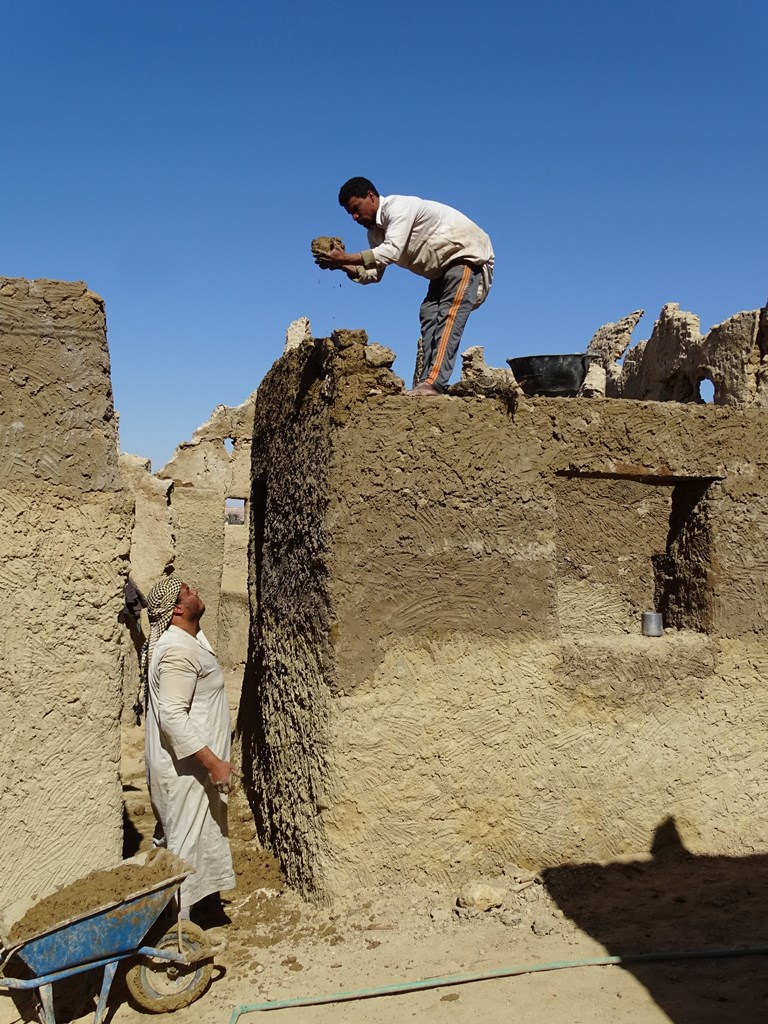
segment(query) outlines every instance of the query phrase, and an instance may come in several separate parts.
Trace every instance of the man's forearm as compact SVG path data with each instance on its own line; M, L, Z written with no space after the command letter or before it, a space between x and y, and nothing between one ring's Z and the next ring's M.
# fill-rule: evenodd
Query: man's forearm
M232 767L230 763L222 760L206 745L192 755L208 772L211 779L214 785L221 783L228 783L232 772Z

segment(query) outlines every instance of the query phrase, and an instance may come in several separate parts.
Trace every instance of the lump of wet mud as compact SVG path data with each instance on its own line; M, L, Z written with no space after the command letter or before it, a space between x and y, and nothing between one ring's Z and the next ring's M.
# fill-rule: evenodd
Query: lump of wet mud
M332 249L337 248L344 250L344 243L341 238L333 236L318 236L311 241L311 251L314 256L322 255L328 252Z

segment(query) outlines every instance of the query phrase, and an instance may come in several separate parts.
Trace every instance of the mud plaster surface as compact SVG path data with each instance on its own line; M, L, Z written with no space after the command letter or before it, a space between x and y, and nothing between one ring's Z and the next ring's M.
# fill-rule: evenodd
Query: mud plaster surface
M264 709L254 735L257 805L265 810L264 840L278 853L292 883L315 895L344 894L357 884L459 883L475 872L496 873L509 861L534 868L645 851L659 823L673 815L687 846L698 854L751 853L763 849L765 816L760 797L766 720L764 636L768 628L765 562L767 429L764 411L639 402L538 399L516 405L474 398L415 403L386 370L369 371L364 347L351 331L328 344L322 340L279 361L258 389L255 468L263 478L264 536L252 586L263 683L248 702ZM639 636L641 612L655 607L659 580L686 581L687 601L668 594L678 625L657 641Z
M442 885L377 887L323 909L308 905L284 887L274 863L254 842L252 821L239 793L232 800L231 832L238 887L225 895L231 925L210 930L213 940L226 939L229 947L216 957L213 984L200 1001L172 1015L173 1024L227 1024L234 1006L380 986L445 975L639 952L749 946L766 943L764 922L768 917L768 857L709 857L686 856L673 834L659 836L656 853L606 865L593 864L553 870L534 883L514 868L492 880L505 892L504 907L489 913L459 917L453 913L457 890ZM412 1019L454 1024L642 1024L763 1024L768 991L765 957L687 960L631 967L590 967L451 986L428 991L348 1003L276 1011L275 1019L286 1024L397 1024ZM127 730L123 748L124 785L130 820L145 849L149 842L153 822L141 781L141 730ZM57 1021L91 1024L101 972L81 976L69 1003L78 1007L74 1013L58 1012L65 1005L57 993ZM110 998L111 1024L146 1024L148 1017L131 1006L118 980ZM33 1020L29 999L0 995L0 1024L19 1024ZM256 1013L240 1017L244 1024L262 1019Z
M84 873L118 861L120 852L119 723L123 627L119 623L134 503L122 488L117 461L117 423L113 408L103 302L82 284L0 278L0 590L2 597L0 640L0 712L6 736L0 754L0 904L73 881Z

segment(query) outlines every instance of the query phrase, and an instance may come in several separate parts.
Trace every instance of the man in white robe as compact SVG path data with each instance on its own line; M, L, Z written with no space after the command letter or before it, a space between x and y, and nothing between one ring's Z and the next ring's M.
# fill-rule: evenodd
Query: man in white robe
M187 918L191 907L203 899L235 885L227 826L227 798L234 770L230 761L231 728L229 707L222 670L199 624L206 607L196 591L174 575L162 577L148 593L148 607L151 629L147 655L148 675L145 757L151 804L162 829L167 848L196 868L180 887L181 914Z

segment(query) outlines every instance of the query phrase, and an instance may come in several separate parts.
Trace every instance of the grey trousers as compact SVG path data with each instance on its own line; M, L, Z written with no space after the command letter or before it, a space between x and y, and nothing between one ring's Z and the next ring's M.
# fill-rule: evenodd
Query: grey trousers
M431 281L425 298L420 307L421 332L424 362L420 380L433 386L439 391L445 391L452 374L462 334L470 313L477 304L477 296L482 277L480 270L468 264L459 263L449 267L440 278Z

